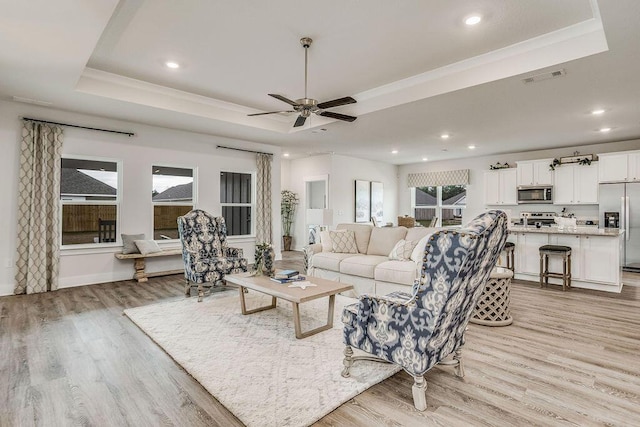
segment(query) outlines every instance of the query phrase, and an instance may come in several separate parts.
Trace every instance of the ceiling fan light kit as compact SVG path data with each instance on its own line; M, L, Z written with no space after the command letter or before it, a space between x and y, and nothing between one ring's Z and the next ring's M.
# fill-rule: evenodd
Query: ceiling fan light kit
M275 94L268 94L268 95L292 106L293 110L286 110L261 113L248 114L248 116L255 116L282 113L298 112L299 114L293 126L294 127L299 127L304 125L308 117L313 113L321 116L349 122L355 121L358 117L328 111L324 111L327 109L358 102L350 96L340 98L325 102L320 103L316 100L307 97L308 58L308 50L314 40L308 37L303 37L299 41L305 50L305 86L304 98L293 101L281 95Z

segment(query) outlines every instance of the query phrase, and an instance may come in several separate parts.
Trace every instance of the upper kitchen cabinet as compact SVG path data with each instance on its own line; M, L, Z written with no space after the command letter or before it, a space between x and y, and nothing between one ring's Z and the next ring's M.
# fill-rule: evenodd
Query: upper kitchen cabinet
M520 186L553 185L553 171L549 169L553 159L541 159L543 160L523 161L517 162L517 185Z
M598 164L584 165L574 163L572 164L564 164L555 168L554 204L566 205L571 204L598 204Z
M599 183L624 182L636 182L640 181L640 151L630 151L628 152L623 152L599 154Z
M484 172L484 200L486 205L517 205L517 192L515 184L517 175L516 168L508 168L506 169L492 170Z

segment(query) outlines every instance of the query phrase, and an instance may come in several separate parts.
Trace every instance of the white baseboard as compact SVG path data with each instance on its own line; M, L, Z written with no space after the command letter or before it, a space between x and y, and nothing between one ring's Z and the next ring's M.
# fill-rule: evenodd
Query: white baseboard
M59 280L58 288L60 289L95 284L132 279L132 272L105 272L101 273L88 275L65 277Z
M14 289L14 284L12 283L8 283L4 284L0 284L0 296L4 296L13 295Z

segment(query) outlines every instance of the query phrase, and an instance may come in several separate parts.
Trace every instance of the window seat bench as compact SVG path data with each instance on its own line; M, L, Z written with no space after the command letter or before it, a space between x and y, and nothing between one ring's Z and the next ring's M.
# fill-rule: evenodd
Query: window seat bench
M116 253L114 254L117 259L123 260L134 259L134 271L133 279L135 279L139 282L147 282L149 277L183 273L184 269L173 270L149 273L145 272L145 262L146 258L151 258L169 256L182 255L182 249L168 249L160 252L156 252L145 255L138 253L128 254Z

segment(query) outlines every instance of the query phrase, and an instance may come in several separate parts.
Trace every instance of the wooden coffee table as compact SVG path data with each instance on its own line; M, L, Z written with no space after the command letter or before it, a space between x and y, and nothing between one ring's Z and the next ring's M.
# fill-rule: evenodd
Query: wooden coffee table
M287 287L292 283L280 284L265 276L251 276L250 272L237 274L225 275L225 280L239 286L239 290L242 314L250 314L274 308L278 298L291 302L293 306L293 313L296 338L301 339L332 328L334 311L335 294L352 289L352 285L344 284L334 281L312 277L307 277L308 281L316 285L305 289ZM302 332L300 321L299 304L327 296L329 297L327 324L306 332ZM247 310L245 298L245 288L272 296L272 301L270 305Z

